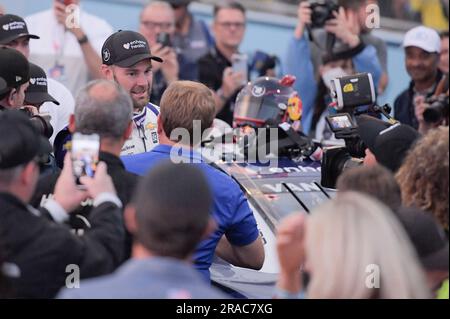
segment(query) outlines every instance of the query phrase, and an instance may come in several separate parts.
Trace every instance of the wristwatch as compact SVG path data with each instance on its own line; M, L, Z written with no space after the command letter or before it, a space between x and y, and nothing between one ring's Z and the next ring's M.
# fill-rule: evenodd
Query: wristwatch
M78 43L81 45L82 45L88 42L89 40L86 34L85 34L79 39L77 39Z

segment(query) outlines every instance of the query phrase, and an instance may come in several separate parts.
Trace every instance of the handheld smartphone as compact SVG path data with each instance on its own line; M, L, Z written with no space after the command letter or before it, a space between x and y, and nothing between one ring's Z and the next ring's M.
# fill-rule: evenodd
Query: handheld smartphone
M241 73L243 76L242 85L245 85L248 81L248 56L245 54L233 54L232 57L232 66L233 72L237 73Z
M326 117L327 122L333 133L336 133L342 131L346 129L356 128L355 124L354 124L350 115L351 114L345 113L341 113L343 114L339 114Z
M71 155L72 163L72 168L74 176L75 176L77 185L81 186L80 179L83 175L84 176L94 177L98 162L99 162L99 158L100 140L99 135L95 134L89 135L85 135L78 133L74 133L72 140L72 151Z
M172 47L171 39L169 34L165 32L162 32L157 35L157 43L159 43L164 47Z

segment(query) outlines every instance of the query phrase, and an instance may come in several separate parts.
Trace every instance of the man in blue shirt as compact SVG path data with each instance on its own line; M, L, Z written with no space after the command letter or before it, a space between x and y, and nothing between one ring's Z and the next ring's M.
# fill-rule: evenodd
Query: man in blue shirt
M225 298L225 296L208 285L197 271L190 264L190 257L198 242L214 229L215 222L211 219L209 212L212 202L211 192L203 173L198 169L188 164L178 165L167 162L153 169L144 179L137 192L132 206L127 208L125 218L128 228L135 236L135 243L133 249L133 258L128 261L113 274L105 277L82 282L79 289L66 289L60 293L60 298L110 298L145 299L149 298L180 299L210 299ZM173 199L172 193L179 194Z
M231 177L204 162L200 154L192 149L201 142L194 132L201 130L199 135L212 125L215 113L215 106L214 97L210 90L202 84L187 81L173 82L165 92L161 101L161 111L158 121L158 132L160 144L148 153L122 157L123 161L128 170L137 174L143 175L161 161L170 159L175 162L191 163L199 167L204 173L212 189L214 200L212 214L218 226L216 230L198 246L194 255L196 267L209 279L209 269L215 252L220 257L236 266L260 269L264 261L264 250L255 219L246 199L239 186ZM201 128L197 127L200 122Z

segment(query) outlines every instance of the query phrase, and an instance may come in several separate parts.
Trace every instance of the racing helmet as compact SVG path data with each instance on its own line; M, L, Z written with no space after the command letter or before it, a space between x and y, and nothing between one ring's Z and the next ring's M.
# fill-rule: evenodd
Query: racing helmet
M295 77L291 76L286 76L280 79L269 77L261 77L247 84L239 93L236 100L234 112L234 127L250 126L255 127L262 127L266 125L277 125L286 122L292 122L300 120L302 113L302 103L296 91L292 87L295 81Z

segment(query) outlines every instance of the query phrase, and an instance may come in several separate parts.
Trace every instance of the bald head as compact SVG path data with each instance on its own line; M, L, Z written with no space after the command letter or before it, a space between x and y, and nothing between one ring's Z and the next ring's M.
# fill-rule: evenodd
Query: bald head
M101 138L112 138L118 140L122 138L132 118L133 106L130 96L116 82L105 80L98 80L89 83L86 87L81 90L77 96L75 108L75 121L76 131L85 134L99 134Z

